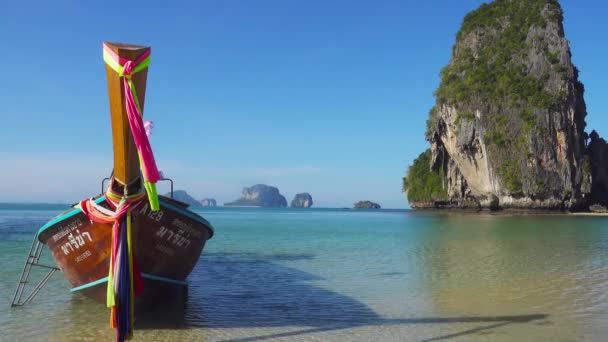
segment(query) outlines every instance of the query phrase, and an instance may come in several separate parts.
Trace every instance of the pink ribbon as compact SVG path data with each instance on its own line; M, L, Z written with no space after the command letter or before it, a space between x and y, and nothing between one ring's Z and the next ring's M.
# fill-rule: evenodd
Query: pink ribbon
M156 183L160 178L158 170L153 153L143 121L142 116L136 103L133 94L129 85L129 74L125 74L123 83L125 95L125 101L127 114L134 140L136 146L140 154L141 160L143 164L144 177L151 183ZM127 70L127 65L131 65L130 60L125 66L125 70Z

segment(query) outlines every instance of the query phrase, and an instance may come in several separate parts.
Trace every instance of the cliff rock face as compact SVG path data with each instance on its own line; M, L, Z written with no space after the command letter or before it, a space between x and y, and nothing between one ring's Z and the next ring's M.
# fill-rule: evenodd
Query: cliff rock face
M258 184L251 187L247 187L243 188L240 198L232 202L223 204L226 206L247 206L270 207L287 207L287 202L285 197L280 194L278 188L262 184Z
M290 206L292 207L301 208L309 208L313 205L313 201L311 195L308 193L298 193L291 202Z
M608 207L608 145L604 139L600 137L594 130L589 136L590 140L588 148L589 159L584 163L583 168L590 171L592 180L591 188L590 203L598 204L604 207Z
M436 92L436 103L428 116L426 137L431 148L415 161L404 180L404 186L412 207L446 206L453 207L578 209L588 201L591 179L588 168L583 167L586 150L584 136L586 109L583 97L584 87L578 80L578 71L572 63L568 42L564 35L562 10L557 0L496 0L479 8L466 16L457 35L450 62L441 72L441 83ZM431 168L431 173L423 176L431 179L435 174L442 182L434 181L435 196L424 196L411 173L415 165L419 168Z
M173 197L174 199L185 203L192 207L201 207L201 203L199 202L187 193L186 191L182 190L177 190L173 192ZM172 193L168 193L164 195L170 198L171 194Z
M382 207L378 204L370 201L360 201L354 204L354 208L361 209L379 209Z
M202 200L201 201L201 205L204 207L217 207L217 203L215 199L204 199Z

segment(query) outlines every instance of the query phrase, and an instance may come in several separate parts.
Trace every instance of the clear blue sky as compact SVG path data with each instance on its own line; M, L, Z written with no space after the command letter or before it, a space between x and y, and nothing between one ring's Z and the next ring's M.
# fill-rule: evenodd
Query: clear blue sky
M160 169L197 198L213 197L222 202L237 199L242 187L260 183L275 185L290 200L296 192L311 192L317 207L342 207L367 198L389 208L407 207L400 180L411 161L428 146L423 137L428 110L432 107L440 69L449 61L451 46L464 15L483 1L435 1L227 0L182 2L40 1L5 1L0 4L1 77L0 104L0 201L72 202L99 192L99 181L111 171L111 149L108 101L101 51L102 40L152 45L152 62L149 73L145 117L155 122L152 140ZM566 34L586 92L589 126L608 136L608 42L607 2L603 1L567 1L563 1Z

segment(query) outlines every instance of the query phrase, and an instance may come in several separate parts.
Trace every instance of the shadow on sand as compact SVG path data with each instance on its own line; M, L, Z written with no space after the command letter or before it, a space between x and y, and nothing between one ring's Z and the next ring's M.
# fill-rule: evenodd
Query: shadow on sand
M300 330L254 337L237 339L230 341L257 341L366 326L385 325L458 323L493 323L460 332L422 340L427 342L441 340L485 331L512 323L526 323L547 318L547 314L536 314L512 316L465 317L438 317L395 319L384 319L364 304L352 298L309 284L320 277L283 265L279 262L312 259L313 255L263 256L255 254L226 254L216 253L205 255L190 276L187 296L176 294L155 306L150 306L138 312L136 329L155 328L243 328L266 327L305 327ZM186 298L186 303L179 298Z

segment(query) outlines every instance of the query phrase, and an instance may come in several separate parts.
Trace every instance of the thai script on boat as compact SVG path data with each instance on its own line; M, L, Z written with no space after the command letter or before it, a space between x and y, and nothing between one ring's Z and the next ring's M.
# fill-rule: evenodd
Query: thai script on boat
M91 235L87 232L81 233L77 228L75 236L71 231L67 237L69 241L63 244L61 247L62 250L65 255L69 255L72 252L79 249L86 244L85 236L90 241L88 242L92 242Z
M166 228L165 226L161 226L157 232L156 235L161 238L165 238L166 235L166 240L177 246L181 248L187 248L191 243L191 241L183 236L184 230L179 230L176 234L171 230Z
M140 209L139 214L145 215L154 220L158 222L163 218L164 214L165 213L161 210L155 211L149 210L149 204L146 204Z
M160 244L156 244L155 246L155 250L156 249L167 255L172 256L175 254L175 251L168 247L164 246Z
M182 221L177 218L175 218L172 223L172 225L185 231L189 234L194 236L200 238L201 234L201 232L195 229L190 225Z
M54 234L52 238L54 242L55 242L61 239L67 235L72 231L76 230L79 227L83 225L81 219L76 219L67 224L66 226L62 227L58 233Z
M86 251L77 257L76 258L76 262L78 263L92 255L91 251L90 250L86 250Z

